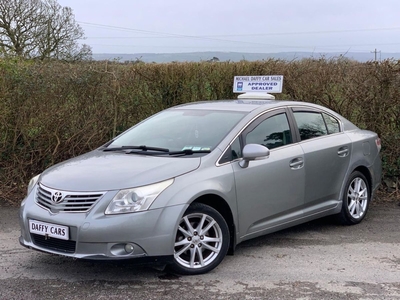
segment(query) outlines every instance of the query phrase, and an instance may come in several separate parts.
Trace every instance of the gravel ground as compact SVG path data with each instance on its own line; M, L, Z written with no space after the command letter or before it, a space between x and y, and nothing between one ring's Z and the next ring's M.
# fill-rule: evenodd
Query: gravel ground
M27 249L19 245L18 209L13 207L0 206L0 299L256 299L400 299L400 206L394 202L380 202L371 206L366 219L359 225L347 227L338 225L330 218L321 219L249 241L240 244L234 256L227 256L220 266L206 275L181 277L147 266L138 266L130 262L98 262L78 260L41 253Z

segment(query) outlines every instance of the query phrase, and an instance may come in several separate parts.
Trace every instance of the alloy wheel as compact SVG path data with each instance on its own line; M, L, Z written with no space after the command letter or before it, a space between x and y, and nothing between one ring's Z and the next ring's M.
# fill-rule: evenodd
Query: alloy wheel
M193 269L206 267L217 259L223 245L223 236L221 228L217 221L209 215L204 213L192 213L183 217L179 225L174 246L174 254L176 262L183 267Z
M351 216L355 219L362 218L366 211L368 203L368 190L366 182L360 177L355 177L351 182L348 188L347 199L348 210Z

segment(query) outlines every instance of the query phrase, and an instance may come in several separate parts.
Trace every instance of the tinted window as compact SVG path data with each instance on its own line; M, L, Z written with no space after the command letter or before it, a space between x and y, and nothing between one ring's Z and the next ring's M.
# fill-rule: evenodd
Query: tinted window
M250 132L246 135L246 145L251 143L264 145L270 149L277 148L277 147L292 143L292 138L286 114L282 113L268 118L262 122Z
M324 113L323 114L323 115L328 131L329 134L336 133L340 132L340 128L338 120L331 116Z
M305 140L316 137L322 136L328 134L324 119L323 118L321 113L315 112L294 112L295 119L300 133L301 140Z

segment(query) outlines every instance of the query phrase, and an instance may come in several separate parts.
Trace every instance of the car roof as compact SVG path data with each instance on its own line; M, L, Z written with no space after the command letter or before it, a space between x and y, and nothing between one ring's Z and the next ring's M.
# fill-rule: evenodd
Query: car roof
M321 109L327 110L326 108L310 103L297 101L285 100L265 100L243 99L237 99L233 100L217 100L207 101L193 102L180 105L171 108L174 109L179 109L202 110L208 110L231 111L236 111L249 112L260 109L268 109L286 106L306 106Z
M358 127L336 112L326 107L316 104L307 102L292 100L266 100L244 99L236 99L232 100L217 100L194 102L184 104L169 108L175 110L183 110L187 109L192 110L202 110L225 111L236 111L254 115L258 114L263 111L276 108L289 107L305 107L322 111L330 114L341 120L345 130L351 130L358 129Z

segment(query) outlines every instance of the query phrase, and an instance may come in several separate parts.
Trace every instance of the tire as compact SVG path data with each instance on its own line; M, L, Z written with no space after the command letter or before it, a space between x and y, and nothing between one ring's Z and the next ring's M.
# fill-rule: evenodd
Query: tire
M350 176L347 181L342 201L342 207L341 211L339 215L339 220L342 224L347 225L354 225L360 223L365 217L367 213L368 208L371 197L371 190L368 182L366 178L362 173L358 171L354 171Z
M189 207L180 221L175 239L174 250L174 262L167 267L173 272L184 275L194 275L206 273L218 266L225 256L229 247L230 239L229 229L225 220L217 210L207 205L199 203L195 203L189 206Z

